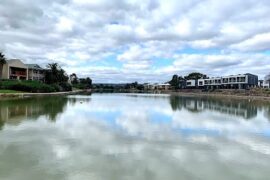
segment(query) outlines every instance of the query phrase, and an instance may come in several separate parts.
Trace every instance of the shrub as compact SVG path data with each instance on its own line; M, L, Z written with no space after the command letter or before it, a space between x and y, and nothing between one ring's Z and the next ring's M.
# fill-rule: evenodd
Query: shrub
M53 87L56 92L62 91L61 90L61 86L60 86L57 84L52 84L51 86Z
M54 92L57 90L52 86L36 81L22 81L12 80L10 81L0 81L0 89L5 89L21 91L28 92L34 92L32 93L39 92Z
M78 83L80 84L75 84L72 86L78 89L86 89L88 87L84 84Z
M62 89L62 91L72 91L72 87L71 84L64 82L60 83L59 84L59 85Z

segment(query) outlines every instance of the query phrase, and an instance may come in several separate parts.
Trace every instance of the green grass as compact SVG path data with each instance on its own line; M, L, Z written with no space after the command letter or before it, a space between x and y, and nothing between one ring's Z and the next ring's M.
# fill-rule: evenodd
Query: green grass
M22 91L10 90L0 90L0 93L22 93Z

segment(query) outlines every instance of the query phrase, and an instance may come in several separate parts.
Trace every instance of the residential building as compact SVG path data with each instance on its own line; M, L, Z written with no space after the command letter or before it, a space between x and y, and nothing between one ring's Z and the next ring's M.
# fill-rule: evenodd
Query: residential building
M197 81L200 82L199 87L203 87L207 89L247 89L253 87L257 87L258 85L258 76L256 75L251 74L247 73L248 74L231 75L229 76L217 77L206 79L201 79ZM204 83L201 82L204 81Z
M270 88L270 81L268 80L264 80L263 83L262 87L265 88Z
M258 83L258 77L259 76L255 75L249 73L244 74L234 75L222 77L222 84L223 88L242 89L247 89L253 87L257 87Z
M198 86L199 88L203 88L205 85L205 80L203 79L199 79L198 82Z
M45 76L45 70L42 68L37 64L26 64L28 67L28 78L29 80L33 80L42 81L43 83Z
M155 87L159 90L167 90L171 89L171 85L167 83L163 84L157 84L157 87Z
M145 90L167 90L171 89L171 85L168 83L159 83L149 84L147 83L143 85Z
M214 78L204 79L204 87L207 89L215 89L213 88L217 89L221 88L222 80L222 78L220 77L212 77Z
M196 80L186 80L186 88L196 88L197 86L198 81Z
M258 83L258 87L262 88L264 83L264 80L259 80Z
M17 59L10 59L12 60L7 60L5 64L3 65L2 76L3 79L13 79L24 80L28 80L28 68L21 60Z

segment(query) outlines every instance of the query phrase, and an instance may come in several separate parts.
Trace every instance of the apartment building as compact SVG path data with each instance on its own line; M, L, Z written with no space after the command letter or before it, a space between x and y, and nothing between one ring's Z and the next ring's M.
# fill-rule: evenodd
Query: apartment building
M198 85L198 80L186 80L186 88L196 88Z
M171 85L167 83L161 84L160 83L150 84L146 83L145 85L144 83L144 89L147 90L167 90L171 89Z
M33 80L42 81L43 83L45 76L45 70L42 68L37 64L26 64L28 68L28 78L29 80Z
M28 80L28 67L18 59L10 59L12 60L7 60L5 64L3 66L2 75L2 79L11 79L24 80Z
M191 88L210 89L247 89L253 87L257 87L258 85L258 77L259 76L247 73L245 74L234 75L219 77L215 77L206 79L190 80L186 80L186 84L185 88Z
M23 80L33 80L44 81L45 74L45 70L40 67L39 65L35 64L24 64L21 60L17 59L10 59L12 60L7 60L5 64L3 66L2 75L2 79L6 79Z

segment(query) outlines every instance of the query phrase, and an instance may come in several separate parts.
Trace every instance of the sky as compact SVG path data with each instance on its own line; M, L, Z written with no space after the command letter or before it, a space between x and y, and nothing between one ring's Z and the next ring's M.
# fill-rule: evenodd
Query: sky
M37 63L45 67L47 63L57 62L65 69L68 74L75 73L80 77L91 77L95 83L123 83L136 81L141 82L167 82L173 74L185 75L191 72L200 72L212 76L219 76L244 73L253 73L258 75L261 80L270 70L270 0L228 0L224 1L212 0L0 0L0 49L9 59L14 58L20 59L26 63Z

